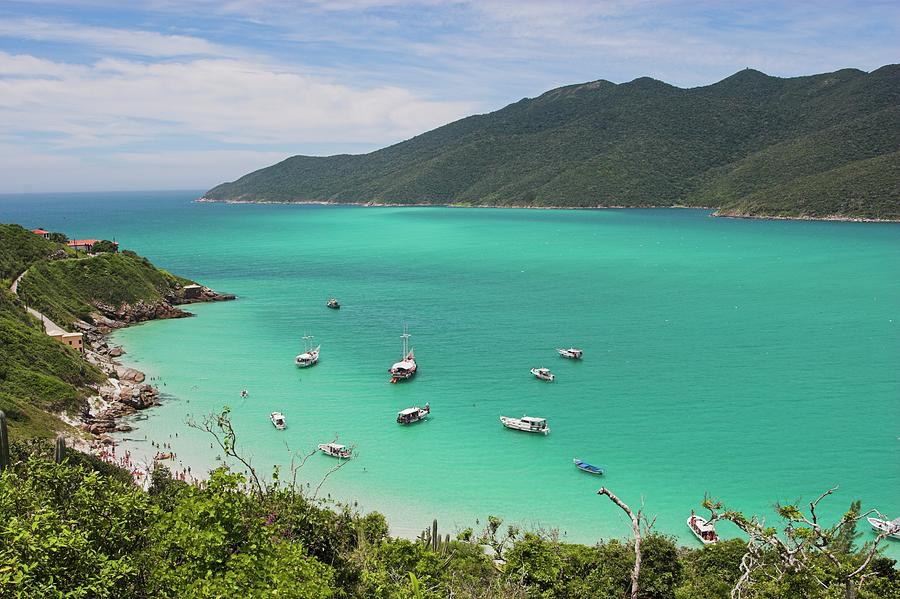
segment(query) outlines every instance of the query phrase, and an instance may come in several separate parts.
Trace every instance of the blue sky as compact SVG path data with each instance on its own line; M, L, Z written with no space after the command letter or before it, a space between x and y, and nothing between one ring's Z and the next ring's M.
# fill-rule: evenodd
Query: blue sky
M0 5L0 193L59 191L206 188L297 153L318 155L365 152L397 142L468 114L486 112L562 85L599 79L623 82L647 75L684 87L710 84L748 66L779 76L796 76L850 67L868 70L900 60L900 1L765 2L629 0L492 0L445 2L430 0L148 0L140 3L113 0L3 1Z

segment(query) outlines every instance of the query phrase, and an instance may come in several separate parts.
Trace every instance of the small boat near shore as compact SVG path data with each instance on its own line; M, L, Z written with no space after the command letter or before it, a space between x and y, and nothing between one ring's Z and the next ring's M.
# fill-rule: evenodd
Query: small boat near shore
M304 352L295 357L295 363L298 368L306 368L315 365L319 359L320 345L313 348L311 342L314 337L312 336L307 335L303 336L305 348Z
M549 369L541 367L543 368L532 368L530 371L532 375L539 379L549 382L553 382L555 380L555 376Z
M561 357L569 359L573 359L578 360L583 357L583 350L575 348L561 349L563 348L557 348L556 350Z
M350 459L352 456L352 450L343 445L335 443L330 443L326 444L318 444L318 450L329 456L341 459Z
M573 458L573 462L578 469L585 472L596 475L603 475L605 471L601 468L593 465L583 461L577 458Z
M542 418L523 416L522 419L503 416L500 416L500 421L504 427L515 430L533 433L541 433L545 435L550 432L546 419Z
M273 425L276 429L280 430L284 430L286 427L286 420L284 416L281 412L271 412L270 418Z
M705 518L695 515L692 510L691 515L687 520L687 525L695 536L705 545L713 544L719 541L714 525L709 523Z
M412 377L416 374L417 366L413 349L409 348L408 342L410 335L406 327L404 327L404 332L401 336L403 343L403 352L401 361L393 364L388 370L391 375L390 381L392 384Z
M896 539L900 539L900 517L893 520L880 519L872 517L868 517L867 520L871 527L878 533L887 533L888 538Z
M396 421L400 424L411 424L425 419L430 413L430 407L429 403L426 403L423 409L418 406L407 408L399 412Z
M336 310L340 309L341 306L337 299L332 297L328 299L326 303L326 307Z

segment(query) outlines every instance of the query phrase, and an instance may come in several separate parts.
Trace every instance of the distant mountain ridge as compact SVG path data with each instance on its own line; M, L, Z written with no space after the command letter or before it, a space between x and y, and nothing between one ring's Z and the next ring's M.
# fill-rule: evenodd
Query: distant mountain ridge
M214 201L371 203L558 207L651 206L714 206L721 215L900 220L900 65L888 65L869 73L853 69L803 77L777 78L748 68L709 86L684 89L645 77L621 85L602 80L558 88L487 114L470 116L369 154L321 157L295 156L209 190L203 199Z

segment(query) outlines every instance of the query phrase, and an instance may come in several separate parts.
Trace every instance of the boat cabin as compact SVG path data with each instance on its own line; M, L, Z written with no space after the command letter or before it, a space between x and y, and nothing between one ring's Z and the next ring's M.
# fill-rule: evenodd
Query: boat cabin
M417 406L405 409L399 412L397 418L397 422L401 424L410 424L424 419L430 412L430 406L426 403L425 407L421 408Z
M280 430L286 428L286 421L284 415L280 412L273 412L271 415L271 420L273 424L276 428Z
M345 459L349 459L352 454L350 449L343 445L335 443L330 443L326 444L319 444L318 449L327 455Z
M546 419L542 418L530 417L524 416L521 420L522 422L527 424L531 430L541 431L547 428L547 424Z

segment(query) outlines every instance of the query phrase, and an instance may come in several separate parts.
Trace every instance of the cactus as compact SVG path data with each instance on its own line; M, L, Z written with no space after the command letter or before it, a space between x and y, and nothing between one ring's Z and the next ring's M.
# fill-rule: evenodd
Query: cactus
M10 465L9 452L9 443L6 416L3 411L0 411L0 473Z
M62 436L58 436L56 440L54 456L54 459L57 464L61 464L65 458L66 447L65 440Z
M431 536L432 544L432 550L436 552L438 551L440 544L440 537L438 534L438 524L436 519L434 519L432 525L432 532Z

